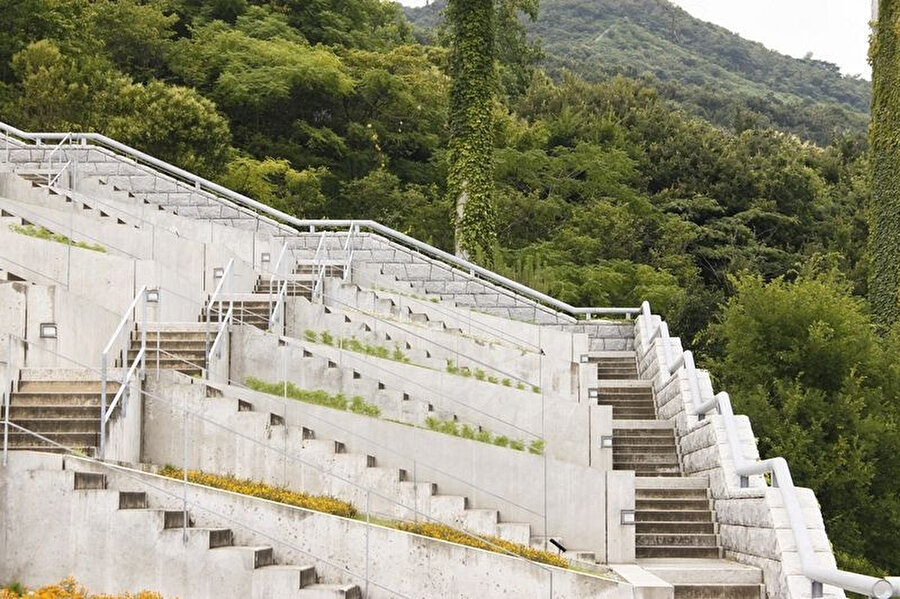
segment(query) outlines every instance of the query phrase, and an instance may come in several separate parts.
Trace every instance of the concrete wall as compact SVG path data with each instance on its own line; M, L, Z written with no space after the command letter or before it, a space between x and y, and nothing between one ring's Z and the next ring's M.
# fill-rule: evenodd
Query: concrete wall
M741 488L721 416L713 414L700 421L685 368L668 376L666 359L675 360L681 353L681 341L675 337L668 340L668 353L664 341L658 337L648 346L643 333L645 318L641 316L636 326L635 348L641 358L638 367L642 377L653 381L659 416L675 422L682 463L686 474L708 476L720 530L721 542L729 558L763 568L768 596L774 599L807 598L811 596L810 581L802 574L792 532L777 488L769 488L763 476L751 476L748 488ZM833 566L835 562L817 501L812 490L798 488L805 520L819 563ZM759 460L754 434L748 418L741 415L734 417L743 460ZM708 372L698 370L700 401L705 401L714 394ZM826 587L829 596L844 597L843 590ZM647 329L652 332L661 321L654 316Z
M317 457L310 457L299 430L290 430L301 425L314 433L316 440L339 440L347 453L374 457L378 466L404 470L408 481L437 483L441 495L460 495L469 498L469 507L498 509L503 522L529 522L534 536L561 538L571 548L594 552L602 562L606 559L608 543L613 546L611 561L634 561L634 539L628 545L627 527L621 527L618 512L612 522L604 517L604 504L634 509L634 481L616 479L613 487L607 486L605 470L583 466L391 422L237 388L214 385L226 398L208 397L205 384L181 377L164 377L158 386L150 379L145 405L143 462L159 464L183 462L183 405L199 414L188 421L189 465L211 471L235 473L297 488L340 496L362 507L363 501L354 485L343 484L347 477L386 493L398 493L395 484L378 485L378 478L353 478L346 466L327 464L330 473L312 467ZM392 504L378 508L396 516L400 504L414 511L416 499L397 494ZM271 426L270 413L279 416L287 426ZM242 399L253 411L238 412L237 399Z
M131 471L120 472L69 457L63 472L61 457L22 452L14 455L0 480L0 522L6 541L0 547L0 578L32 585L54 582L72 574L97 593L147 588L178 596L202 599L222 596L224 588L230 596L251 597L258 572L253 575L232 563L216 561L216 551L203 550L195 543L182 544L181 530L157 531L145 511L117 511L118 497L114 491L72 491L73 470L91 470L107 472L110 489L146 490L152 507L181 508L182 487L180 482ZM406 597L486 597L631 598L634 592L629 585L589 575L542 566L521 560L345 519L201 487L189 485L188 501L201 506L190 509L196 527L231 527L237 544L252 546L272 545L279 564L314 564L321 581L366 584L365 573L370 573L367 598ZM41 496L39 505L23 498Z
M379 382L389 390L419 398L458 417L460 421L480 425L494 433L528 441L536 438L545 440L547 453L558 459L588 466L590 458L590 423L589 404L555 400L530 391L522 391L389 360L379 359L319 344L284 338L281 343L276 335L269 335L252 327L236 327L233 334L231 358L231 377L239 382L250 376L269 381L289 380L305 389L321 389L353 395L361 394L370 399Z

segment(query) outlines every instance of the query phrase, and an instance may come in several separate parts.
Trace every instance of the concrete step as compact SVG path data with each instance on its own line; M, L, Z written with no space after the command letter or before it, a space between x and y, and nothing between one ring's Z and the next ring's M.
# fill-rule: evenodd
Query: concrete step
M613 464L630 464L648 466L654 467L660 465L666 466L679 464L677 456L674 452L635 453L625 453L613 452Z
M671 511L688 510L701 510L710 508L710 501L706 498L688 499L690 498L636 498L635 503L637 510L649 509L650 510L667 510Z
M160 338L159 343L159 348L173 353L183 351L196 351L205 352L207 345L206 337L201 333L197 340L189 339L176 339ZM156 350L157 344L156 340L148 335L147 340L147 351ZM135 335L132 339L132 350L140 349L140 337ZM214 340L216 332L211 332L208 339L211 344Z
M658 437L674 438L674 430L670 425L667 427L651 427L633 426L627 422L621 422L619 423L613 422L613 434L614 438L626 438L637 437L641 438ZM640 422L644 426L647 421L645 420Z
M77 433L41 433L42 436L58 444L68 448L94 448L98 446L99 440L99 433L92 433L81 432ZM41 447L54 446L51 444L39 439L33 435L19 431L15 432L9 431L9 441L10 447Z
M620 434L613 437L613 448L624 448L634 446L646 448L665 446L670 446L674 447L675 443L674 436L646 436L637 435L633 436Z
M613 407L613 420L638 419L649 419L654 418L656 414L655 410L651 408L645 409L637 409Z
M634 463L624 462L614 463L613 470L627 470L634 471L636 476L640 477L651 476L681 476L680 466L676 464L656 464Z
M102 396L100 392L81 392L71 393L55 392L15 392L10 395L10 405L18 407L41 406L87 406L99 408ZM111 388L107 390L107 397L115 396L117 388Z
M677 511L641 509L643 510L636 510L635 517L636 522L710 522L714 521L714 513L711 509L701 510L681 510Z
M636 522L636 534L655 534L660 535L683 534L715 534L718 532L716 523L712 522Z
M14 422L24 419L39 418L100 418L100 404L94 406L78 406L40 405L16 406L10 405L9 412L9 419Z
M699 558L716 559L722 557L722 550L718 547L692 546L642 546L636 548L636 558L655 558L659 557L682 558Z
M653 499L657 498L670 499L682 498L691 499L708 499L708 490L705 488L636 488L635 493L636 499Z
M613 446L613 450L616 455L624 455L658 454L662 453L669 454L676 454L676 447L674 442L669 443L649 444L632 444L626 445L618 444L614 442Z
M99 392L101 387L101 382L98 380L71 381L59 380L21 380L18 384L18 391L23 392ZM111 388L118 389L119 382L107 381L107 391Z
M344 584L314 584L302 588L296 595L303 599L362 599L362 591L358 585Z
M59 434L80 433L98 434L100 426L99 413L93 418L35 418L10 420L16 424L31 431L47 436L46 433L55 433Z
M637 533L635 537L636 547L656 547L663 546L694 547L718 547L718 536L715 534L695 533L675 534Z
M729 584L717 585L704 585L694 584L692 585L675 585L674 592L674 599L766 599L765 585L760 584L742 585Z
M691 477L663 478L645 477L639 477L635 479L635 490L664 489L700 489L707 490L709 485L707 476L693 476Z

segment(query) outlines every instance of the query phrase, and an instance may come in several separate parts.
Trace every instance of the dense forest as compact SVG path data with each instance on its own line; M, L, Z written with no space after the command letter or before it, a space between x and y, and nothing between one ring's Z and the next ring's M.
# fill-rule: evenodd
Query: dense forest
M799 483L816 488L841 565L861 571L900 570L900 499L897 488L900 405L900 334L874 328L865 299L868 278L867 207L871 189L864 129L869 87L816 62L778 59L720 29L714 37L664 2L580 2L591 12L574 13L579 3L546 2L533 27L538 34L555 13L600 31L616 20L618 33L635 43L674 44L705 60L681 62L681 73L699 78L694 88L647 62L637 73L611 63L579 75L552 38L543 39L546 68L540 66L540 49L507 26L498 27L493 153L498 242L483 259L503 273L576 305L635 305L647 298L730 392L739 410L752 416L763 455L785 455ZM110 135L298 216L370 218L453 251L452 200L448 193L449 53L440 34L421 37L396 3L369 0L0 0L0 118L30 130L94 130ZM637 18L619 19L616 11L647 3L677 16L677 39ZM723 115L755 97L761 102L739 126L726 126ZM811 109L795 123L781 123L770 108L777 105L789 113L793 101ZM496 0L505 17L536 8L534 0ZM832 130L828 116L847 113L850 127ZM652 57L666 52L631 47ZM596 56L619 48L600 45ZM620 54L620 66L633 60Z
M532 23L525 21L533 38L540 40L545 70L557 77L567 70L591 81L602 81L616 74L648 80L666 98L693 114L726 128L776 127L825 146L830 142L835 132L865 132L871 93L869 81L841 75L836 65L810 58L799 60L784 56L718 26L701 21L666 0L542 0L541 18ZM442 23L442 10L447 1L439 0L425 7L405 9L421 39L429 40Z

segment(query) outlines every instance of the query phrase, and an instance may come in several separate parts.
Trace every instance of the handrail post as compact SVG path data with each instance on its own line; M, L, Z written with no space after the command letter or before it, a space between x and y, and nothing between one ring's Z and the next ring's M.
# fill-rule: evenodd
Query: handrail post
M140 379L143 379L146 363L146 352L147 320L147 291L145 290L143 295L142 304L141 333L141 368Z
M9 415L10 409L10 400L11 388L13 384L13 349L12 336L10 333L7 338L8 339L7 348L7 369L3 390L4 427L3 442L3 466L6 466L8 461Z
M100 424L100 434L99 447L100 459L104 459L105 443L106 415L107 397L107 387L108 357L105 351L101 356L101 401Z

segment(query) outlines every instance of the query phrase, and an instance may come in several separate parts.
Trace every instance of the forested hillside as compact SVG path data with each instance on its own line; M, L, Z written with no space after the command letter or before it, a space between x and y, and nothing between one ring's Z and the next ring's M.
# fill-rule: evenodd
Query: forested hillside
M723 127L740 130L752 127L775 127L827 146L835 131L865 132L872 86L865 80L841 75L836 65L812 59L798 60L767 49L759 43L748 41L721 27L699 20L666 0L542 0L539 20L529 26L530 34L541 41L547 71L556 76L568 69L591 81L601 81L614 74L650 78L663 95L692 113ZM405 9L411 21L427 32L439 26L445 0L439 0L426 7Z
M772 105L794 115L791 102L809 103L809 114L850 114L858 134L868 100L867 84L839 78L829 66L774 57L758 48L745 59L715 43L729 35L676 14L677 34L653 23L661 3L645 1L546 2L535 26L568 30L591 38L586 10L614 28L598 41L600 53L546 39L549 73L530 64L513 39L499 39L498 87L494 103L494 201L497 205L499 242L490 257L499 271L578 306L635 305L648 298L731 393L738 409L753 417L764 455L782 454L792 463L798 483L815 486L843 564L860 570L900 569L898 474L900 335L877 337L865 301L867 270L865 206L870 194L865 139L857 134L831 136L828 122L795 115L820 146L768 127ZM418 43L398 4L368 0L0 0L0 118L23 129L100 131L298 216L370 218L452 251L452 205L447 193L449 76L446 47ZM588 77L556 72L562 61L581 57L587 65L618 48L618 61L584 69ZM664 82L606 75L611 70L662 75L677 66L681 75ZM736 101L756 126L721 127ZM673 108L669 98L686 95L700 108L689 112ZM657 6L641 20L624 11ZM770 104L751 111L754 93ZM691 115L708 109L716 124ZM692 75L701 88L677 82ZM667 55L670 67L649 61ZM602 46L621 36L629 44ZM513 8L530 2L505 0Z

